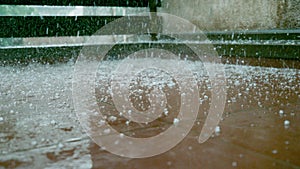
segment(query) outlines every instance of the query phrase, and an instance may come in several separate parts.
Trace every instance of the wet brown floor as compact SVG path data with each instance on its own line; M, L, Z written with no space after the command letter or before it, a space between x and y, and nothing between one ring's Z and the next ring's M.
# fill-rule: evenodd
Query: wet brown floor
M200 106L198 118L193 128L187 137L177 146L166 153L153 157L142 159L131 159L118 157L102 150L97 144L91 142L90 149L94 168L135 168L238 168L298 168L300 165L299 154L300 146L300 119L299 114L300 106L299 85L300 79L298 70L289 79L294 79L287 82L286 75L280 73L276 74L265 72L259 68L254 69L253 74L247 74L248 78L242 77L246 74L233 73L228 79L227 103L223 115L223 119L219 125L221 131L216 133L209 140L202 144L197 143L197 139L201 131L205 118L204 112L209 108L208 101L204 101ZM148 133L161 132L159 128L151 127L145 127L142 131ZM208 88L202 87L201 90L209 96ZM289 121L290 125L284 125L285 121ZM135 134L140 132L131 129ZM161 126L169 121L162 122ZM257 74L258 70L263 72ZM119 124L111 124L117 126Z
M228 65L227 72L227 100L222 120L219 125L220 130L204 143L200 145L197 140L206 117L205 113L209 107L209 99L205 99L205 95L210 96L206 85L200 85L200 98L204 99L199 109L199 115L192 129L182 142L170 150L162 154L152 157L140 159L132 159L118 156L103 150L96 144L83 132L73 111L71 97L71 84L70 73L73 69L73 65L56 65L47 68L37 66L28 69L24 68L17 73L8 68L1 68L1 79L14 75L13 79L1 82L1 104L0 115L2 119L0 123L1 142L0 167L5 168L120 168L126 169L141 168L191 168L203 168L207 169L224 168L279 168L300 168L300 78L299 69L277 68ZM119 119L115 122L110 124L116 128L128 131L127 135L133 134L141 136L155 134L161 132L162 126L170 125L170 119L162 118L152 126L142 125L124 125L124 119ZM46 74L50 79L45 85L49 84L48 90L43 93L35 92L34 85L36 81L40 83ZM24 83L23 79L30 77L37 71L46 69L45 74L41 71L41 75L23 86L14 83ZM175 97L171 97L171 103L177 104ZM65 71L58 79L56 73ZM40 99L42 95L46 95L44 102ZM294 65L300 65L299 62L292 61ZM20 87L20 91L17 89L13 91L14 87ZM61 97L56 97L58 92ZM28 89L31 85L32 89ZM21 91L25 91L24 95Z

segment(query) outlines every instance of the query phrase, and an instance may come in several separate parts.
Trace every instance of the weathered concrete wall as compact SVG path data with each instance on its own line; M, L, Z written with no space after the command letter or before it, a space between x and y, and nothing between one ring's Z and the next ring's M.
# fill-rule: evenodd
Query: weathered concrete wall
M300 0L280 0L278 4L278 13L277 11L278 17L277 26L280 28L296 28L300 29Z
M203 30L233 30L256 29L268 29L289 27L290 28L298 26L299 28L299 15L300 7L299 0L226 0L162 0L162 11L182 17L190 21L198 26ZM298 8L294 6L298 4ZM280 4L283 8L280 9Z

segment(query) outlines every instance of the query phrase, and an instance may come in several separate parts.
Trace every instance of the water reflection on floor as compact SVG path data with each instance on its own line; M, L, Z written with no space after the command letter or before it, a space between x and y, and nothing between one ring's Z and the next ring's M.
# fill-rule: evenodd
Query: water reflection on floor
M0 67L0 79L6 79L0 81L0 166L6 168L131 168L245 168L300 168L300 152L300 111L300 80L299 69L254 67L250 66L227 65L226 69L227 85L227 101L222 121L219 125L220 129L213 137L203 144L199 144L197 140L205 118L205 111L208 107L210 101L204 99L203 103L199 110L199 116L192 130L182 142L166 153L153 157L142 159L132 159L120 157L103 150L88 137L80 126L73 109L72 96L72 72L75 64L70 63L44 66L36 64L25 67ZM157 127L139 128L140 133L155 133L161 130ZM205 94L209 97L206 85L200 85L200 94ZM160 124L166 124L163 119Z

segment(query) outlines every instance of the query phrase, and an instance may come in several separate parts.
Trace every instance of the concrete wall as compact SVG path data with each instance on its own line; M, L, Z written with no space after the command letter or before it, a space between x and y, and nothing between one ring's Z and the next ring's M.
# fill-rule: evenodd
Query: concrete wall
M277 26L281 28L296 28L300 29L300 0L280 0L278 4L277 14L278 16Z
M165 12L179 16L187 19L198 26L203 30L234 30L257 29L291 28L299 27L300 7L300 0L162 0L162 12Z

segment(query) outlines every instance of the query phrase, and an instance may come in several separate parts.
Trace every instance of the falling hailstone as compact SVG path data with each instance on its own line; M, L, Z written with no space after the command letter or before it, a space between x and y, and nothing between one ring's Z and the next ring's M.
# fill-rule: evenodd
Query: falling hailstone
M55 125L56 123L56 121L55 120L51 120L50 123L51 125Z
M277 154L279 152L276 150L272 150L273 155L274 154Z
M233 161L235 162L232 162L232 166L235 167L237 167L237 162Z
M284 113L284 111L282 110L281 111L280 109L279 114L281 117Z
M33 141L30 143L34 146L37 145L37 141Z
M113 122L117 120L117 117L113 116L111 116L107 119L112 122Z
M122 133L121 132L119 136L121 137L119 138L124 138L124 134Z
M64 146L64 144L60 143L56 146L60 149L62 149Z
M284 127L287 128L289 127L290 123L290 121L289 120L285 120L284 123Z
M221 131L220 126L216 126L215 131L216 134L219 134Z
M177 125L179 123L179 119L178 118L174 118L173 123L175 125Z
M103 126L105 124L105 120L100 120L98 123L98 125Z
M164 115L167 116L168 114L169 113L167 109L164 109Z
M110 133L110 129L109 128L104 130L104 134L109 134Z

